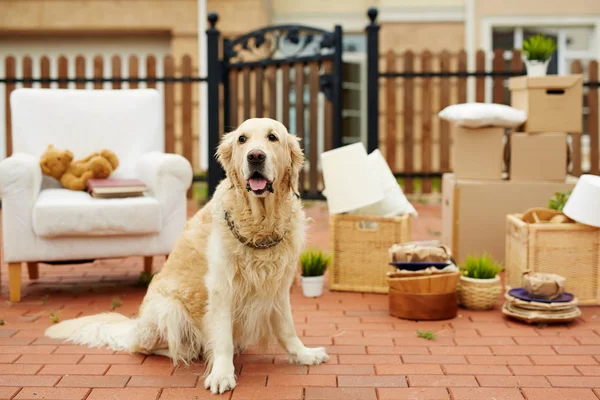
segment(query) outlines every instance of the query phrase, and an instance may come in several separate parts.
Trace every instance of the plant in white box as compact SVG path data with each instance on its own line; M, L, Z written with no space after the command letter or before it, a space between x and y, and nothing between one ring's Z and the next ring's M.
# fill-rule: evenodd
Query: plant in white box
M493 307L502 291L499 273L500 273L503 267L496 263L489 254L485 253L481 257L471 256L467 256L461 270L462 274L457 289L457 293L460 304L469 309L478 310L482 310L489 309Z
M547 70L550 59L556 48L556 43L552 38L537 34L524 41L522 51L527 70L527 76L544 76L547 74Z
M327 255L322 252L322 250L307 250L300 256L301 272L302 288L304 296L309 297L317 297L322 295L324 279L324 274L331 261L331 255Z

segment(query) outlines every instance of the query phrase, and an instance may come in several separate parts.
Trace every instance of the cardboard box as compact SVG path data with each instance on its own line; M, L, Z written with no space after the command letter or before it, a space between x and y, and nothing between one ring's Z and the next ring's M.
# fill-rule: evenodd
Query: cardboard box
M563 76L551 75L539 77L529 77L525 76L509 78L509 89L511 93L511 106L527 112L527 120L524 125L524 131L529 133L546 132L582 133L583 109L583 80L581 74Z
M481 254L488 251L499 263L504 263L505 255L505 240L506 214L521 213L532 207L547 207L549 199L557 192L572 190L578 178L569 177L563 182L533 181L510 181L456 180L454 174L444 174L442 184L442 242L450 247L457 263L462 263L468 254Z
M568 149L566 133L537 133L531 134L519 132L510 134L509 144L510 150L509 172L510 180L516 181L521 180L531 180L564 181L567 175L567 155Z
M452 127L453 143L452 147L453 157L453 171L457 179L493 179L498 180L502 179L503 167L504 141L505 129L501 127L469 128L463 127L453 124Z

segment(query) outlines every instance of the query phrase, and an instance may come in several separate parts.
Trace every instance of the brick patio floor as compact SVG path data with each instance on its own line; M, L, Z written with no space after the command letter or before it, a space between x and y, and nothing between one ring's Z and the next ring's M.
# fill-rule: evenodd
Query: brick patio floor
M306 345L326 345L332 358L327 364L311 367L286 364L286 358L277 347L262 355L251 349L237 359L238 385L234 392L215 398L202 388L201 365L174 370L167 358L147 357L66 344L44 338L42 334L53 318L64 319L111 310L134 316L146 290L135 285L142 267L140 257L122 260L97 261L93 264L70 266L40 266L40 279L33 283L24 275L24 299L19 305L7 302L6 268L3 263L0 317L4 323L0 328L0 399L86 399L90 400L185 399L221 398L234 400L253 399L267 400L276 399L352 399L369 400L399 399L510 400L514 399L545 400L583 400L600 398L600 322L595 319L600 308L586 307L582 320L568 327L531 327L504 319L498 308L487 312L460 310L457 319L440 322L414 322L388 317L386 295L327 292L319 299L305 299L296 285L292 291L292 301L297 330ZM414 225L414 239L438 238L441 224L439 207L418 205L421 216ZM307 212L316 219L311 232L311 245L328 249L327 214L323 204L314 203ZM418 328L437 332L437 339L430 341L416 337ZM165 259L157 256L155 262L159 267Z

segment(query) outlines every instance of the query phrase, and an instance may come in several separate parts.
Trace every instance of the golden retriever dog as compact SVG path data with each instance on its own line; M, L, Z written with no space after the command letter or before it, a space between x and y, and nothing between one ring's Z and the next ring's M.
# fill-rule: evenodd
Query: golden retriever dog
M46 336L92 346L108 346L115 350L168 356L177 364L187 364L202 356L206 363L205 387L216 394L235 388L234 354L253 344L268 345L271 339L278 341L289 355L290 362L308 365L321 363L329 359L324 347L307 348L298 337L293 322L289 295L305 240L305 216L297 190L299 174L305 160L296 136L289 134L285 126L272 119L258 118L245 121L235 130L225 135L217 149L217 158L228 175L218 186L211 200L189 221L160 272L155 275L141 304L138 317L131 319L117 313L107 313L68 320L49 327Z

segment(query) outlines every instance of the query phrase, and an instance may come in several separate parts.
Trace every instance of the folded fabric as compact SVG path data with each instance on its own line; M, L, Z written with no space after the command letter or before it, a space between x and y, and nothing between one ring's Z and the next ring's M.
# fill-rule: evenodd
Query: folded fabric
M446 245L429 246L425 246L412 243L407 244L394 244L389 250L389 254L390 262L445 262L450 260L451 256L451 251Z
M460 126L474 128L490 126L513 128L519 127L527 120L527 116L525 112L509 106L501 104L487 103L464 103L449 106L440 111L438 115L441 119L453 122Z
M425 269L416 271L404 270L398 269L394 271L389 271L386 273L389 278L411 276L421 276L443 274L455 272L460 272L459 268L455 264L450 264L442 269L434 267L429 267Z

